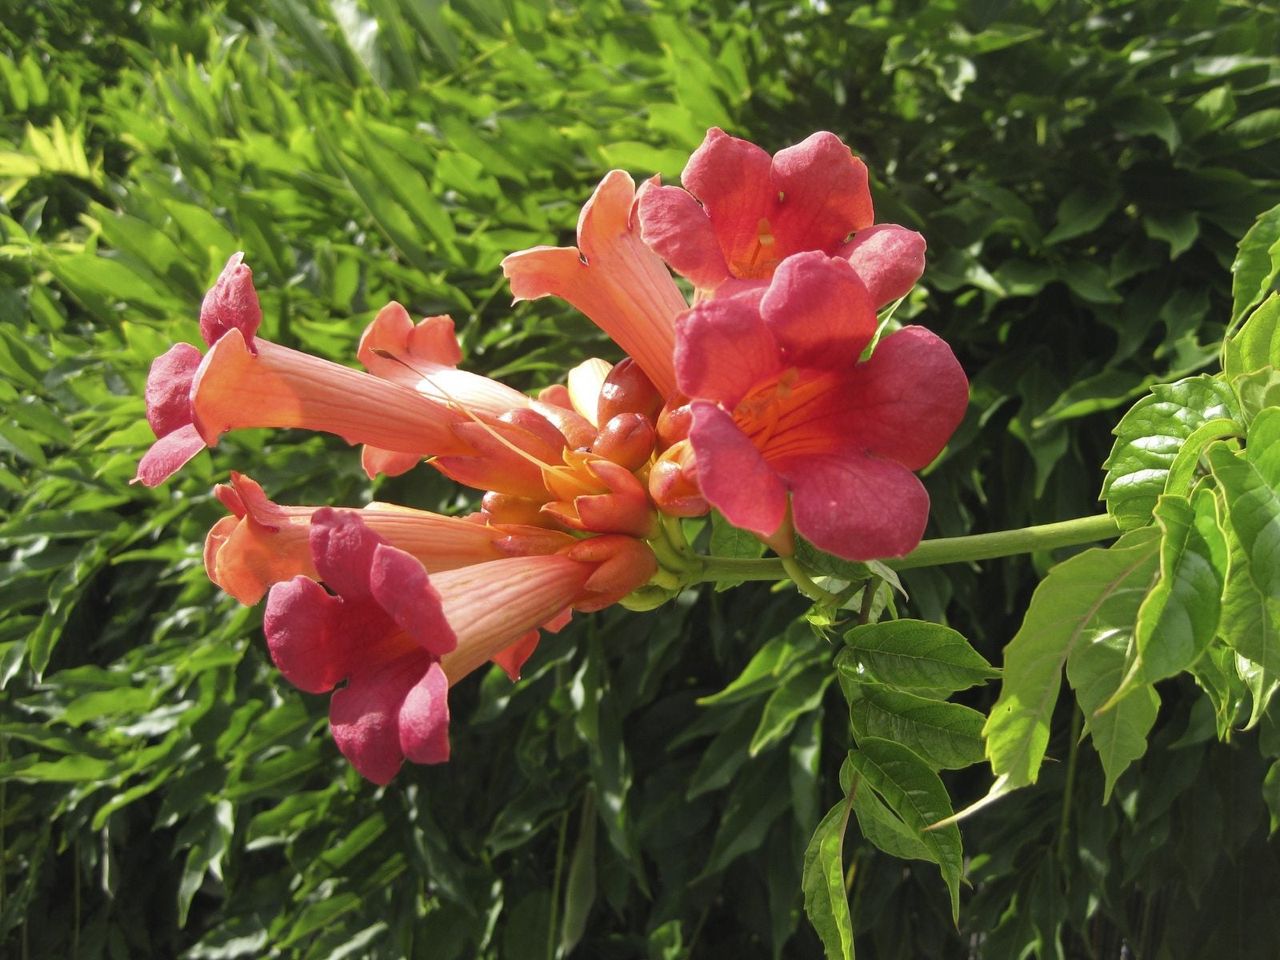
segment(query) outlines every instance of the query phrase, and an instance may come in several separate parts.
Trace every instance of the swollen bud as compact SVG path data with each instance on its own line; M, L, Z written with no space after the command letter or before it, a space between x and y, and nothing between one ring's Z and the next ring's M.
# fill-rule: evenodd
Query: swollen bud
M619 413L605 423L592 447L592 452L631 471L637 470L647 462L653 451L655 440L655 430L650 420L640 413Z
M653 384L632 358L626 357L613 367L600 388L597 410L597 423L606 424L620 413L638 413L651 420L656 416L663 403L661 395Z
M684 440L688 437L693 418L690 404L686 402L675 406L668 406L663 409L657 421L657 434L660 448L665 449L680 441Z
M697 464L692 447L687 439L675 443L658 458L651 469L648 480L650 495L660 511L670 516L687 517L701 516L709 510L709 505L702 495L698 482Z
M565 554L575 561L598 564L595 570L585 584L584 595L574 602L574 608L586 612L602 609L646 584L658 571L657 559L652 550L642 541L631 537L618 535L604 535L583 540L566 550Z
M481 503L484 516L493 524L514 524L538 526L551 526L555 522L540 511L543 501L494 491L484 493Z

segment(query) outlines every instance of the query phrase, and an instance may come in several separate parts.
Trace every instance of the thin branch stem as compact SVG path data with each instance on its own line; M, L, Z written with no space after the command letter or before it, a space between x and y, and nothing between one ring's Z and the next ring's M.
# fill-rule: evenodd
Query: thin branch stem
M1087 544L1116 537L1120 531L1110 516L1100 515L1004 531L924 541L913 551L902 557L883 560L885 565L897 571L952 563L980 561L1063 547ZM702 557L701 581L796 579L788 569L788 563L795 567L795 561L784 558L742 559Z
M840 607L840 598L819 586L807 573L797 560L793 556L781 558L782 567L793 581L801 592L814 601L836 608Z

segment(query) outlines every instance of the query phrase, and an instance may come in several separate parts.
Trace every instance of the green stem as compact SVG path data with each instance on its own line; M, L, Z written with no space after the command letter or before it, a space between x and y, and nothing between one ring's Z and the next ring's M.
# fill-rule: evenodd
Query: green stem
M959 562L972 562L1089 543L1118 536L1119 529L1110 515L1099 515L999 532L925 541L904 557L883 561L892 569L901 570Z
M792 557L781 558L782 567L793 581L798 589L812 600L836 608L840 607L840 599L814 582L793 555Z
M896 571L952 563L986 560L1063 547L1082 545L1116 537L1120 530L1108 515L1100 515L1005 531L924 541L913 551L902 557L883 560L884 564ZM703 557L702 581L793 579L785 558L742 559Z
M561 895L561 881L565 855L569 812L566 808L561 817L551 893L550 911L546 949L546 960L554 960L556 953L559 899Z
M1062 812L1060 821L1057 851L1058 868L1064 876L1068 874L1065 865L1069 849L1070 822L1079 745L1081 740L1083 713L1078 708L1073 713L1070 735L1071 738L1064 790Z

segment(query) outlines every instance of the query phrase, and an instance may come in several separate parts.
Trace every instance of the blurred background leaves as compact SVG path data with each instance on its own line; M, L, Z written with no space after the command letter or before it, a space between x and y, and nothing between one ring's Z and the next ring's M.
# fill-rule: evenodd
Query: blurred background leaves
M0 950L15 957L816 957L822 950L801 916L801 854L839 787L851 726L830 667L834 649L802 620L803 603L763 585L689 593L653 614L602 613L545 642L518 686L492 674L454 690L454 761L441 768L411 768L381 791L352 774L325 732L324 702L289 689L268 666L258 619L206 583L199 548L220 509L207 492L233 468L252 474L280 502L359 505L374 497L453 511L466 497L425 469L371 486L340 441L287 433L236 433L156 492L127 485L148 440L141 392L150 360L175 340L194 340L198 300L230 253L243 248L256 273L270 338L350 363L362 325L388 300L456 317L470 367L533 389L610 345L567 306L545 301L512 309L497 263L516 248L569 241L580 205L610 166L673 181L710 124L775 150L822 128L841 134L871 166L879 218L922 230L930 243L930 268L901 313L952 342L974 384L969 418L929 477L935 536L1092 514L1115 420L1147 387L1209 367L1233 312L1229 272L1239 237L1280 197L1280 71L1275 4L1196 0L880 0L874 3L694 0L284 0L115 5L35 0L0 22L0 761ZM851 829L844 844L858 950L867 957L1118 957L1273 956L1279 871L1262 789L1268 756L1280 756L1280 717L1218 745L1213 714L1181 679L1165 683L1151 751L1120 778L1105 807L1100 764L1084 750L1069 794L1062 764L1047 764L1039 783L963 824L967 859L958 929L936 868L880 855ZM1047 557L905 573L906 612L957 627L996 665ZM958 806L986 791L989 771L973 767L944 776ZM1048 756L1066 757L1071 728L1066 702ZM965 706L989 707L991 689L964 693Z

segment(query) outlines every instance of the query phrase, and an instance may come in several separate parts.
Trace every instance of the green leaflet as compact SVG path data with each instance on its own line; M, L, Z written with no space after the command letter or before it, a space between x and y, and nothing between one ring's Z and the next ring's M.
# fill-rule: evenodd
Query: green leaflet
M1250 427L1245 458L1235 454L1224 444L1215 444L1208 453L1213 474L1224 493L1229 522L1247 557L1249 578L1264 597L1280 597L1280 444L1280 408L1261 413Z
M843 840L854 798L850 795L836 804L820 822L805 852L802 881L805 912L823 944L827 960L854 960L854 947L852 923L844 880L843 857Z
M1058 695L1062 671L1073 651L1119 629L1132 631L1140 605L1151 584L1159 561L1160 534L1152 527L1128 532L1108 548L1089 549L1055 566L1037 588L1020 629L1005 649L1001 692L984 727L987 756L997 777L1005 777L1005 790L1035 783L1048 741L1049 724Z
M819 706L827 687L835 677L828 669L802 671L788 678L768 698L748 750L749 755L753 757L790 734L799 719Z
M921 842L923 857L938 865L951 896L953 919L959 916L959 886L962 870L962 849L958 828L952 823L931 830L933 825L950 818L953 814L950 798L938 775L918 756L905 746L888 740L871 737L859 742L858 749L850 753L849 761L861 779L860 789L872 789L913 836Z
M1229 378L1255 372L1265 367L1280 368L1280 294L1273 293L1254 310L1236 334L1224 340L1222 351L1222 372Z
M1219 378L1198 375L1175 383L1154 386L1150 395L1138 401L1124 416L1114 430L1117 440L1104 466L1106 473L1101 495L1109 511L1123 530L1148 524L1158 498L1163 493L1186 494L1187 490L1172 489L1167 482L1180 452L1188 446L1192 436L1201 446L1222 435L1217 433L1197 434L1198 430L1213 421L1239 421L1237 403L1230 387Z
M1280 205L1262 213L1240 242L1235 260L1232 265L1233 281L1233 304L1230 324L1234 326L1252 307L1263 299L1275 283L1280 265Z
M956 631L941 625L923 621L903 619L856 627L845 635L846 648L837 655L835 667L850 679L860 682L866 679L876 680L889 686L926 695L943 696L981 683L998 675L981 655Z
M981 761L983 757L982 727L985 719L981 713L968 707L913 695L872 681L854 686L850 710L854 734L859 741L871 737L891 740L909 748L935 769L959 769Z
M1213 493L1202 487L1195 499L1196 506L1182 497L1162 496L1154 513L1161 532L1160 577L1140 607L1137 620L1135 676L1149 684L1178 673L1193 664L1212 639L1218 625L1221 595L1227 563L1226 543L1216 521Z
M1160 698L1152 686L1142 686L1105 711L1098 712L1120 686L1125 676L1133 637L1132 629L1094 630L1086 640L1075 647L1067 658L1066 673L1084 717L1084 728L1101 760L1105 776L1103 803L1107 802L1117 779L1129 764L1143 755L1147 748L1147 736L1156 719Z
M718 511L712 510L710 517L710 554L717 557L755 559L763 556L766 547L753 533L731 526ZM716 583L715 588L716 592L723 592L732 589L742 581L727 580Z

